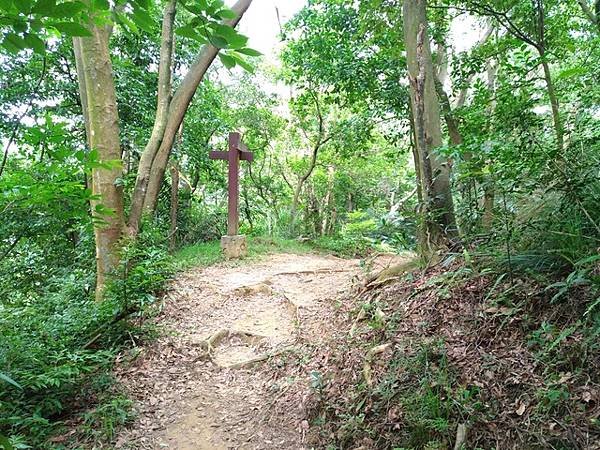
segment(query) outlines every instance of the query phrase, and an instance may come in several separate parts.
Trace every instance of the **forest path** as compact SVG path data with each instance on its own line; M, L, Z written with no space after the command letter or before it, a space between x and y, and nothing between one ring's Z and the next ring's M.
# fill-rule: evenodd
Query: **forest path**
M217 450L240 449L302 449L307 426L301 398L289 407L277 407L276 402L291 388L298 388L298 383L306 383L306 379L285 373L281 358L310 359L306 347L319 345L331 332L335 302L362 274L359 261L319 255L273 254L259 261L230 262L187 272L177 278L165 298L164 309L156 320L165 332L137 355L133 363L124 363L117 373L135 401L138 417L135 424L118 437L116 448L142 449ZM308 370L310 360L299 363Z

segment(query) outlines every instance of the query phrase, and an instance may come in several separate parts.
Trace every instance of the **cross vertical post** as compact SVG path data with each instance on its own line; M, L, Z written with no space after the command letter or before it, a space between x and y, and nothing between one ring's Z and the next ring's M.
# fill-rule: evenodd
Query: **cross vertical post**
M246 246L245 237L239 235L239 160L253 161L253 154L241 141L241 135L237 132L231 132L229 135L227 151L211 151L209 157L214 160L226 160L228 163L228 212L227 235L222 237L221 243L224 251L227 257L238 257L245 253Z
M240 141L240 134L236 132L231 132L229 136L228 163L228 219L227 234L230 236L238 235L239 229L239 163L240 155L238 149Z

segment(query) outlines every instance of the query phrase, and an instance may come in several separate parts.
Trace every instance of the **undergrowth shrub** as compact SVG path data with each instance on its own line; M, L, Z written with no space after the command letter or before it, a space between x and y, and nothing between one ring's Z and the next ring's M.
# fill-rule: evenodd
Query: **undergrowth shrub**
M58 448L47 442L48 437L59 430L64 421L94 401L97 392L90 388L91 380L111 368L116 354L133 337L140 334L139 328L126 318L147 314L155 299L155 292L160 290L172 272L172 266L163 244L151 230L141 234L137 243L125 245L122 263L109 287L104 302L95 302L93 292L94 272L81 267L65 267L54 272L34 290L28 288L11 299L1 298L0 303L0 363L3 375L0 379L0 435L8 436L17 448ZM113 405L114 409L123 408L125 401ZM113 400L107 399L103 408L109 408ZM94 413L88 413L88 417L94 417Z
M379 250L387 252L403 249L408 249L412 247L412 242L406 235L406 230L402 230L405 222L399 215L381 215L373 211L364 211L358 210L347 214L346 220L337 234L321 236L313 240L316 246L342 256L362 256L372 250Z

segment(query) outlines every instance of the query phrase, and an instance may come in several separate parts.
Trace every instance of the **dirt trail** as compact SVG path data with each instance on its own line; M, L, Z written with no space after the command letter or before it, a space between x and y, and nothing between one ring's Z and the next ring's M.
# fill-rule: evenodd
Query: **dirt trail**
M286 375L284 370L278 370L277 362L282 366L281 358L294 358L304 367L303 358L310 358L304 350L307 345L315 346L329 335L332 322L327 317L333 315L336 301L362 274L358 261L315 255L276 254L257 262L226 263L185 273L175 281L165 298L164 309L156 320L166 331L157 341L142 349L132 363L123 362L118 374L136 402L138 417L134 425L119 436L116 447L134 449L226 450L233 449L302 449L308 424L303 418L302 398L293 406L278 408L275 404L291 388L298 390L300 382L306 384L306 379Z

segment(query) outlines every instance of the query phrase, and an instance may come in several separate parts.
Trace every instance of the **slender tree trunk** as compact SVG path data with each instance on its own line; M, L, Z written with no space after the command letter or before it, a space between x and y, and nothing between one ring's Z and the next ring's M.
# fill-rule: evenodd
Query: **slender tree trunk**
M148 181L143 202L143 206L146 211L155 211L159 192L163 180L167 164L176 134L183 120L190 103L196 91L206 72L218 54L219 49L211 45L206 45L188 71L181 84L173 96L168 109L168 117L160 144L152 163L150 170L151 175ZM236 26L251 4L253 0L239 0L231 9L237 14L237 18L227 23L232 26ZM130 218L130 228L135 229L136 225ZM137 222L137 229L142 216L134 218Z
M494 218L495 194L495 185L493 176L489 174L485 176L483 184L484 197L483 202L483 211L481 223L482 227L485 231L489 231L492 229ZM496 75L497 75L498 65L494 64L492 60L488 60L486 69L487 75L487 85L489 92L492 97L495 95ZM489 117L493 116L496 105L495 101L490 101L488 108ZM493 121L490 121L489 131L493 133Z
M177 232L178 228L177 223L179 196L179 168L176 160L174 161L171 167L171 187L170 210L170 218L169 241L169 249L172 254L175 251L177 242Z
M421 254L428 259L437 251L448 247L457 234L453 202L450 186L449 168L446 160L435 154L434 150L442 145L442 139L439 104L435 88L435 76L427 31L426 0L404 0L403 13L405 39L412 105L416 135L416 154L418 161L414 165L420 168L420 179L422 184L424 237L420 241Z
M323 203L322 220L322 225L321 229L323 234L328 234L330 227L330 217L331 219L333 214L334 192L333 194L334 186L335 170L335 166L331 165L328 168L328 173L327 190L325 198Z
M308 169L298 180L295 187L294 192L291 210L291 221L292 229L295 225L295 223L299 206L299 201L301 193L305 183L311 175L316 165L318 153L321 145L321 140L319 137L319 142L314 146L312 151L311 158Z
M547 59L546 51L545 18L544 4L543 0L532 0L537 13L537 42L535 47L539 54L547 90L551 105L552 115L555 131L557 148L558 152L562 153L564 146L564 131L559 108L559 104Z
M448 130L450 145L455 146L463 143L463 138L460 132L458 124L451 109L450 101L443 87L443 85L440 81L436 80L435 85L441 108Z
M134 236L138 233L143 210L143 204L150 175L153 161L160 146L166 128L172 92L172 65L174 49L174 25L176 13L177 0L169 0L164 11L161 35L161 42L158 81L158 96L155 120L151 135L142 153L138 167L135 187L132 196L128 226L130 234Z
M87 134L88 145L93 151L97 151L101 162L120 161L121 155L116 97L108 43L110 35L110 30L90 22L89 29L93 36L74 39L75 54L80 75L79 83ZM99 198L91 201L92 211L95 222L94 228L96 248L97 275L96 300L102 300L108 277L117 268L119 261L120 242L123 234L124 224L123 190L118 180L122 175L122 169L119 167L109 168L97 168L92 170L92 193Z
M584 13L591 23L596 26L597 30L600 31L600 22L597 15L588 4L586 0L577 0L577 1L581 8ZM596 0L595 6L596 10L600 10L599 1L600 0Z
M553 120L558 151L561 152L564 148L564 131L561 117L560 115L559 104L551 74L550 69L545 56L545 52L541 51L540 54L542 61L542 66L548 95L550 100Z

